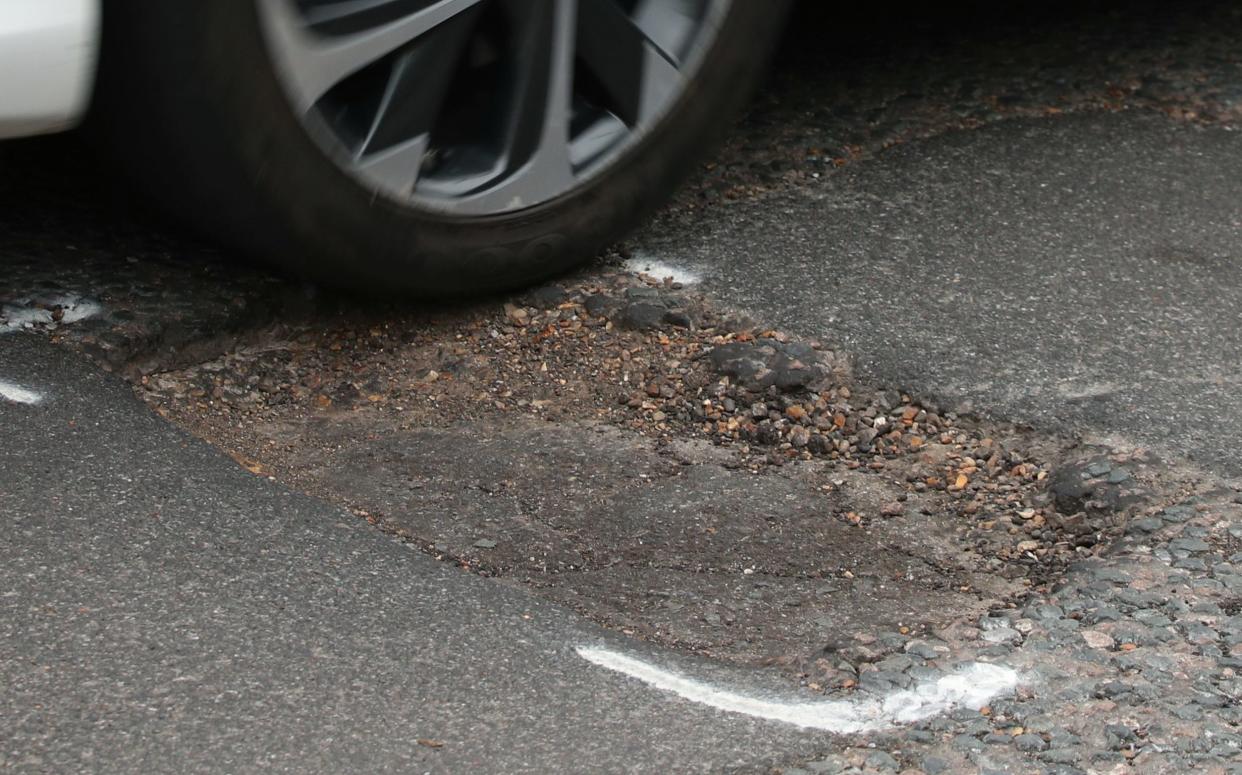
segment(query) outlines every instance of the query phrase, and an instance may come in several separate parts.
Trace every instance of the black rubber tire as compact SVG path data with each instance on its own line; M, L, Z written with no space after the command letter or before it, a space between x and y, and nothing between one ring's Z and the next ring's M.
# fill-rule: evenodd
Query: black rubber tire
M558 199L510 214L472 218L437 216L378 197L333 164L306 133L288 106L267 57L254 0L171 2L167 0L111 0L103 6L103 46L97 95L90 121L134 177L159 203L209 235L320 283L370 294L444 298L502 291L545 279L587 260L663 202L747 98L778 37L787 8L787 0L743 0L734 4L694 80L665 118L610 169Z

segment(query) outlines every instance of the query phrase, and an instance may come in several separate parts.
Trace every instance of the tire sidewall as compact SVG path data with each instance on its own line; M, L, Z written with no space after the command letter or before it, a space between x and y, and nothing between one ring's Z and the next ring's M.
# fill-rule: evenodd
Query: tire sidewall
M291 110L266 48L255 0L216 0L199 4L203 97L217 123L216 137L238 161L257 210L289 237L282 261L315 278L342 281L353 287L403 294L459 295L504 289L547 277L593 257L603 246L660 203L725 125L764 63L783 17L781 2L735 2L723 20L717 36L676 104L644 137L580 187L546 203L509 214L484 217L451 217L405 206L371 190L332 161Z

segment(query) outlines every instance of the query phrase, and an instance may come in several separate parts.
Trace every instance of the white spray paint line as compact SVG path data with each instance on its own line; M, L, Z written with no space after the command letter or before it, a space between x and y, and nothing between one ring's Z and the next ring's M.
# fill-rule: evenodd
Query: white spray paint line
M12 303L0 305L0 334L35 327L54 327L75 323L101 314L104 308L98 303L79 296L66 294L47 297L18 299ZM58 321L53 313L53 308L60 308L60 317Z
M0 399L15 403L19 403L33 405L41 403L44 399L43 395L39 393L8 381L0 379Z
M643 274L661 281L669 277L672 282L679 283L683 285L692 285L701 282L701 275L693 270L677 267L656 259L636 250L633 257L625 261L623 265L625 270L633 274Z
M980 709L995 697L1012 692L1018 684L1018 673L1011 668L987 663L972 663L956 672L906 690L895 691L881 697L831 701L787 701L754 697L704 683L609 649L581 645L576 652L590 662L624 674L691 701L730 713L737 713L840 734L870 732L918 721L958 708Z

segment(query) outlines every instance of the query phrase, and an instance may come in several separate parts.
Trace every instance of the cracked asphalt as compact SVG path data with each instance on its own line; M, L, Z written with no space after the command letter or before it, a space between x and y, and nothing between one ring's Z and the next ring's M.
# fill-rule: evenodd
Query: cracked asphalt
M1242 305L1242 9L1195 2L1071 3L1004 9L967 1L934 13L802 5L772 80L718 154L651 224L582 273L536 292L461 309L360 306L249 267L129 210L69 140L0 148L0 436L0 609L0 769L16 771L500 771L852 773L1242 773L1242 415L1235 411ZM888 696L931 710L894 727L846 735L841 719ZM1017 677L987 698L938 700L935 688L981 663ZM618 274L620 258L664 264L702 281L689 287ZM574 651L586 644L645 661L627 677ZM826 366L774 386L758 375L793 369L784 351L812 355ZM803 706L828 733L746 715L739 707L784 713ZM846 32L831 50L817 44L826 30ZM493 465L473 464L476 448L492 450Z
M1230 410L1241 360L1242 280L1242 135L1229 128L1189 127L1141 112L1089 114L1049 120L1022 119L892 149L811 189L730 207L685 229L661 231L640 243L645 253L699 270L713 295L745 309L761 310L808 337L828 337L856 355L856 368L880 383L902 386L957 409L1107 438L1117 446L1149 446L1176 457L1187 457L1230 477L1242 475L1242 416Z

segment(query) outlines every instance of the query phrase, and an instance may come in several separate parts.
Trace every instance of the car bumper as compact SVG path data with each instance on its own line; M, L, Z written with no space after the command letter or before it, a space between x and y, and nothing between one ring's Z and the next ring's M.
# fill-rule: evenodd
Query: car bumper
M100 30L99 0L3 0L0 4L0 138L56 131L74 126L88 105L98 53Z

